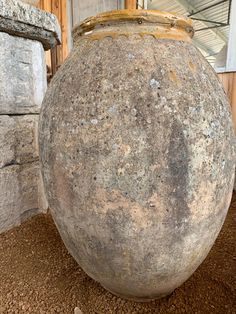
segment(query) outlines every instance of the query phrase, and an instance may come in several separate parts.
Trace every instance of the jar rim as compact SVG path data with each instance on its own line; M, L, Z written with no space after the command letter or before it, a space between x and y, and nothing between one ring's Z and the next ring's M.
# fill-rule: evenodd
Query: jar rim
M111 23L130 22L136 22L140 24L145 23L156 24L172 28L171 27L183 30L192 38L194 34L194 30L192 20L189 18L185 18L179 15L163 11L155 10L131 10L126 9L124 10L117 10L101 13L95 16L87 18L82 22L74 27L73 32L80 36L95 29L95 28L99 26L103 26Z

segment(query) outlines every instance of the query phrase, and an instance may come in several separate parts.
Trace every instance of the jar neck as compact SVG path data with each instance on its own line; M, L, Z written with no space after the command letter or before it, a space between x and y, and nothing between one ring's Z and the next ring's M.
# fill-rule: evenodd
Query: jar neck
M107 37L127 36L138 35L142 36L149 35L154 37L157 39L170 39L190 42L194 32L191 21L174 15L169 13L159 11L137 10L123 10L119 11L115 11L104 13L88 19L73 29L73 38L75 42L77 42L82 39L87 38L93 40L98 40Z

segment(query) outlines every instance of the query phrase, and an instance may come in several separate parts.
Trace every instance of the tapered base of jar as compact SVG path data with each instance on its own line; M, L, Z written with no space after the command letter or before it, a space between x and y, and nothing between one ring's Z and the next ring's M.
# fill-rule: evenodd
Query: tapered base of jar
M161 294L154 296L148 296L138 297L127 295L125 295L115 292L103 285L102 286L103 288L112 294L120 298L125 299L131 301L144 303L146 302L150 302L167 297L171 295L174 291L174 290L171 291L167 293Z

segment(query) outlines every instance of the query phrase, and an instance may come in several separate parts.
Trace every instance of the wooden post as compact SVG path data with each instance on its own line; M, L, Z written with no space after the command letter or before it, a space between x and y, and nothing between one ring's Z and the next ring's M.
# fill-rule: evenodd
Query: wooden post
M49 68L51 71L52 77L56 72L58 68L59 68L66 58L69 52L68 38L69 34L68 29L69 26L68 21L68 13L67 8L68 0L40 0L38 7L43 10L47 11L56 15L60 24L62 32L62 43L60 46L54 47L51 51L47 51L46 54L46 58L47 64Z
M226 72L222 73L219 73L218 76L222 83L224 87L226 93L229 99L230 105L231 105L232 115L234 125L235 135L236 133L236 72Z
M232 73L227 73L228 79L230 81L231 85L231 89L228 93L230 100L232 111L234 125L235 133L236 135L236 43L235 39L236 33L236 25L235 21L236 17L236 0L232 0L231 5L230 26L229 35L228 46L227 57L226 68L226 72L234 72Z
M137 9L137 0L125 0L125 9Z
M147 10L147 3L148 5L147 0L138 0L138 9L142 9Z

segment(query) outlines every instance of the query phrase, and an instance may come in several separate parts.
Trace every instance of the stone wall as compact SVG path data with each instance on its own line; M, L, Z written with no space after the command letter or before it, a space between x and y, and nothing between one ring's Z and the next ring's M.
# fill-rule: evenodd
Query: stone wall
M45 57L44 50L54 46L60 39L60 30L55 16L32 7L17 0L0 0L0 118L0 233L19 224L31 216L47 210L47 202L44 195L43 186L39 168L38 137L38 119L41 105L47 86Z
M44 199L40 177L38 156L37 135L38 115L34 114L12 115L0 114L0 148L1 152L0 161L0 230L3 231L19 224L27 218L37 213L47 209L47 204Z
M44 50L42 44L39 42L28 39L13 36L6 33L0 32L0 43L1 47L0 52L1 69L0 74L1 89L0 100L0 114L18 114L39 113L42 101L47 87L46 78L46 70L44 56Z

